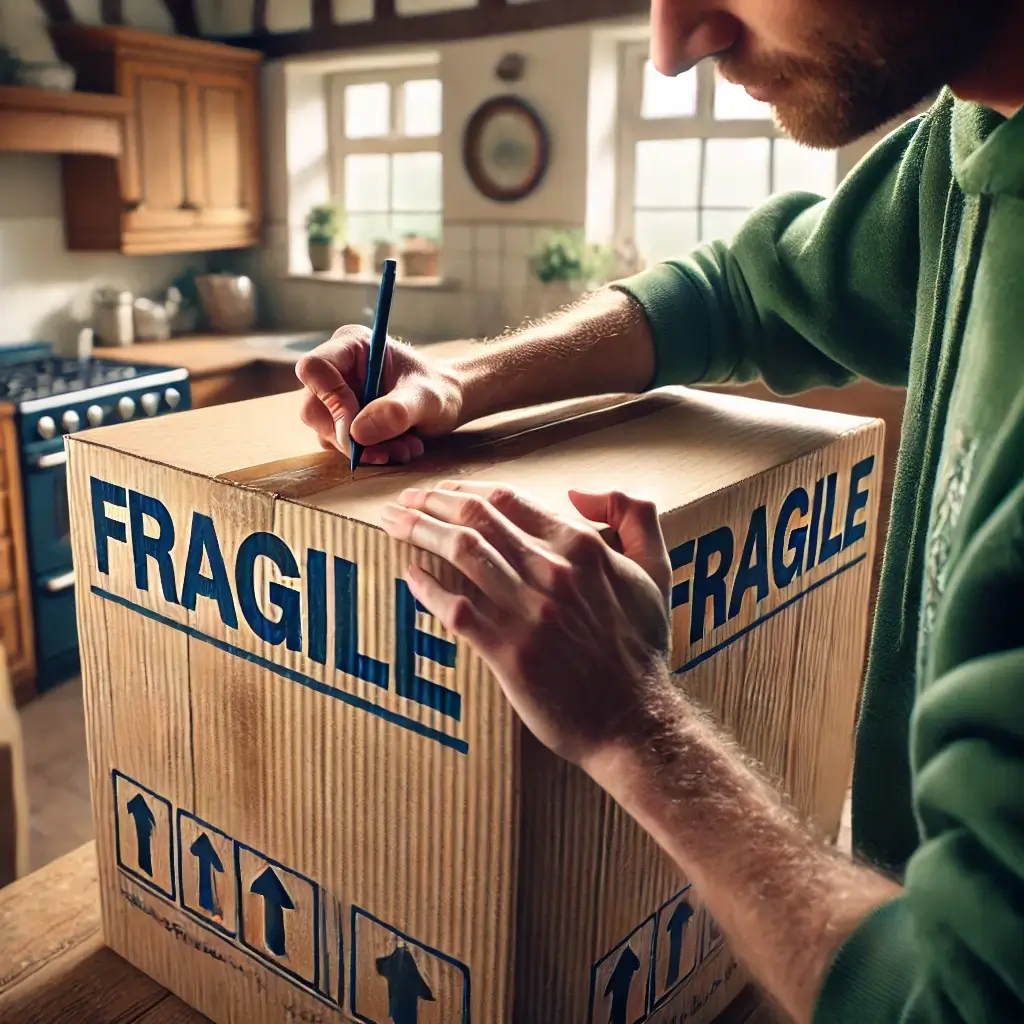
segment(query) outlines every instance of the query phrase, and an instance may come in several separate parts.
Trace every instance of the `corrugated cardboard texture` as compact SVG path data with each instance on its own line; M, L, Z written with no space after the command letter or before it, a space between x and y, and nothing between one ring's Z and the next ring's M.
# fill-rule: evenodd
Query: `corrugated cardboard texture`
M336 454L318 452L289 395L77 435L69 441L69 474L92 779L106 936L113 948L217 1021L354 1020L379 1024L611 1024L712 1019L746 981L694 892L648 838L582 774L546 753L525 734L482 662L414 604L400 577L412 560L456 583L446 566L387 537L378 527L380 507L405 487L461 475L510 483L567 512L566 487L630 490L657 501L674 564L673 663L680 683L714 710L826 834L835 835L850 769L854 706L861 668L882 439L879 422L670 389L631 401L609 399L503 417L467 428L415 467L363 470L353 482Z

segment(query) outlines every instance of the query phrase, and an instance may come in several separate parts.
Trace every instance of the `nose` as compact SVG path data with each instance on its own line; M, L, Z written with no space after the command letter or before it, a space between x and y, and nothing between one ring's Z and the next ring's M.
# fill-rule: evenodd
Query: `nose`
M702 59L726 51L738 41L742 28L740 21L726 11L714 7L715 0L652 0L651 17L651 59L656 69L664 75L675 76L688 70Z

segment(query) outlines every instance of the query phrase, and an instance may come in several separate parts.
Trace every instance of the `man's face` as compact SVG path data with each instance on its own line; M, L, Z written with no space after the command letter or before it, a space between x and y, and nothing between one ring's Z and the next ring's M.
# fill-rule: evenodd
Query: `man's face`
M724 78L747 87L753 96L772 104L779 126L804 145L829 148L845 145L908 110L979 60L1010 0L830 0L652 0L652 58L659 72L676 75L706 56L714 56Z

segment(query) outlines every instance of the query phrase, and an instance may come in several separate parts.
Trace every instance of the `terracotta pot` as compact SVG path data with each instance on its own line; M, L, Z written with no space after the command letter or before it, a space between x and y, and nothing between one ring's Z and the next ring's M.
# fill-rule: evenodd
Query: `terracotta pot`
M434 278L439 276L439 251L436 247L429 249L415 249L403 251L401 256L403 275L407 277L420 278Z
M333 270L335 249L332 243L308 241L308 252L312 270L316 273Z
M342 255L344 271L346 275L360 275L363 271L363 253L359 250L350 246L345 246L342 251Z

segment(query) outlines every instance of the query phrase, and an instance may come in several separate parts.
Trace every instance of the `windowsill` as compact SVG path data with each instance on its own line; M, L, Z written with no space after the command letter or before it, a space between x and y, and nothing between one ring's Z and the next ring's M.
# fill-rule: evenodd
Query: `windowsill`
M334 285L344 285L379 288L380 283L380 275L364 274L349 275L336 271L327 272L290 272L283 276L289 280L315 281L320 283ZM462 287L461 282L452 278L436 277L404 277L400 274L396 279L396 287L400 287L431 290L456 291Z

